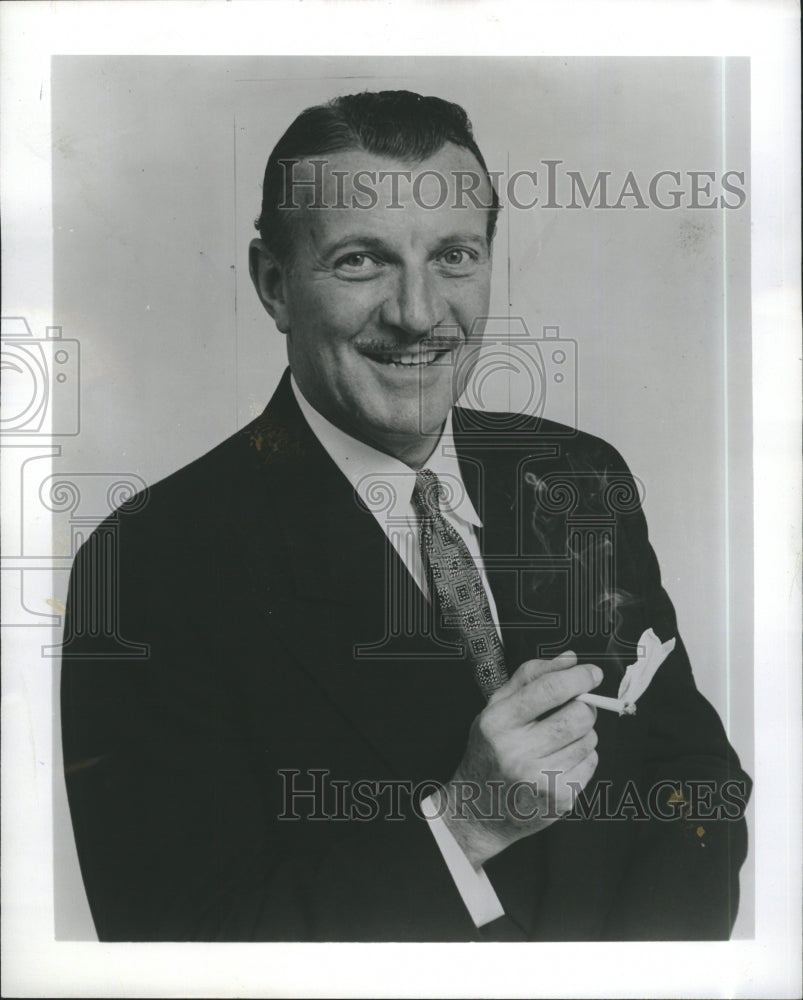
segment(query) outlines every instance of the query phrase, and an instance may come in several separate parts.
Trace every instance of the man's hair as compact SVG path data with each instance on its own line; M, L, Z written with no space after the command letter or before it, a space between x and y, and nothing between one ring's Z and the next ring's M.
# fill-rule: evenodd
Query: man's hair
M494 234L499 207L498 196L484 159L475 141L470 120L462 106L433 96L424 96L408 91L367 92L338 97L326 103L305 109L292 123L276 145L269 158L264 175L261 214L254 224L268 248L279 262L288 263L292 260L292 236L289 213L278 206L293 204L292 192L293 164L301 160L341 151L358 150L407 162L420 162L437 152L448 142L470 151L478 161L491 186L492 196L488 212L487 236L489 247Z

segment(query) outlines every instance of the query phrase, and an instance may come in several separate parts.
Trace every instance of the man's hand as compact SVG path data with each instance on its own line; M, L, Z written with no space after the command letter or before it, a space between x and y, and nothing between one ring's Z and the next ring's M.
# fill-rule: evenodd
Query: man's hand
M487 707L474 719L463 759L452 779L441 792L440 811L449 829L475 869L516 841L545 828L570 811L574 801L569 782L584 788L597 767L595 720L596 709L572 699L598 686L603 676L599 666L578 665L575 653L567 652L552 660L530 660L522 664L508 682L492 696Z

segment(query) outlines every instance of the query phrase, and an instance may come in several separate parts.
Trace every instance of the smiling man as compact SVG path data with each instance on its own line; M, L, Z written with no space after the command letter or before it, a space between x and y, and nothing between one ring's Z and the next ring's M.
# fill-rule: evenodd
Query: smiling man
M428 458L454 402L461 392L479 352L481 328L473 325L487 315L490 295L492 227L496 217L492 186L475 152L447 140L422 158L414 158L415 147L403 159L363 149L331 150L299 165L281 155L283 145L295 146L292 129L273 156L266 173L267 196L280 199L292 243L284 253L262 220L263 238L251 244L251 270L258 294L280 331L288 335L289 366L305 398L320 414L357 439L418 467ZM461 203L461 178L474 176L482 183L474 201ZM311 114L296 129L316 128L316 115ZM454 379L458 354L463 385ZM275 177L280 177L284 190L270 190ZM305 204L304 210L291 208L299 197ZM365 198L366 184L373 197Z
M210 453L121 508L82 548L73 571L65 637L62 700L66 776L79 857L99 937L111 940L560 940L727 937L736 917L748 782L712 708L698 693L649 541L633 480L617 452L597 438L544 420L476 412L455 406L478 366L488 299L498 198L462 108L405 91L347 96L301 114L277 144L266 168L259 239L251 244L250 270L258 296L287 342L289 368L262 416ZM632 675L631 666L657 671L632 716L594 708L592 690L610 699ZM118 638L147 648L142 660L114 656ZM119 608L119 634L103 631L104 601Z

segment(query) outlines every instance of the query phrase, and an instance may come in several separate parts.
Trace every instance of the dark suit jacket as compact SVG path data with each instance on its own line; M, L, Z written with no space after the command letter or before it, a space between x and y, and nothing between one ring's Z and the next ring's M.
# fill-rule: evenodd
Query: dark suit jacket
M744 820L679 818L663 821L638 814L657 780L715 782L712 802L720 804L724 780L747 780L710 704L697 692L681 640L630 717L598 713L599 765L588 794L605 791L609 819L573 815L507 849L485 867L508 915L479 931L472 924L426 824L401 792L395 819L387 805L375 819L337 819L331 783L448 780L461 758L470 726L484 704L467 664L445 637L427 633L425 603L382 531L301 418L286 375L263 415L217 448L125 505L93 534L74 561L66 623L61 696L66 779L79 858L98 935L107 940L509 940L723 938L729 935L738 905L738 871L747 850ZM633 480L618 454L601 440L549 423L455 410L455 438L464 478L484 525L480 540L511 666L569 648L606 670L600 693L614 694L641 632L651 625L663 640L677 634L674 612L661 584ZM326 818L310 818L311 799L288 799L288 788L309 789L316 779L327 785ZM396 627L401 592L409 628ZM665 781L658 799L665 806L671 788Z

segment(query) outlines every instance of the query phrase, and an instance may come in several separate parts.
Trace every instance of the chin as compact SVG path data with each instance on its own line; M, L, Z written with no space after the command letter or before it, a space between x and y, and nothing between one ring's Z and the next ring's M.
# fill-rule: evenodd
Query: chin
M409 436L439 434L450 409L451 405L436 405L432 403L424 406L417 400L406 405L394 408L388 415L384 422L388 432Z
M407 451L411 446L415 449L428 440L434 445L435 439L439 436L443 423L443 419L433 424L429 421L423 423L417 410L415 412L403 414L398 411L391 413L367 413L363 411L357 414L357 420L352 420L351 426L354 436L361 438L380 450L397 455L401 451Z

